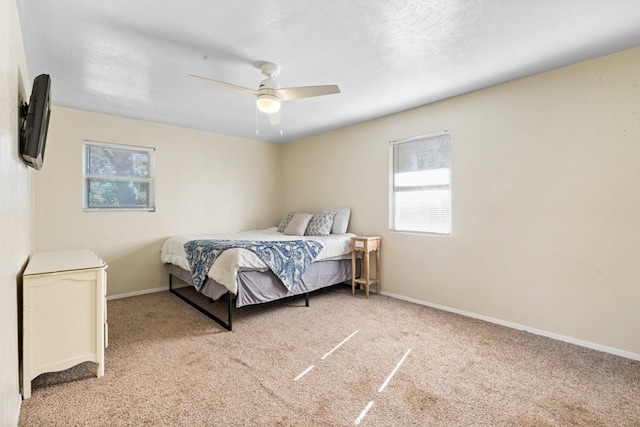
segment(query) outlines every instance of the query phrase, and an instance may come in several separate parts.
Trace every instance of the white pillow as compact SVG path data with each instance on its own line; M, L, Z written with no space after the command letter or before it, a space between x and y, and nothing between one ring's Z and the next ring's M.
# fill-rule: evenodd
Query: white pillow
M336 211L336 215L334 219L332 228L331 233L334 234L344 234L347 232L350 215L350 208L345 208Z
M307 213L295 213L290 221L284 230L284 234L288 235L292 235L303 236L311 219L314 215Z

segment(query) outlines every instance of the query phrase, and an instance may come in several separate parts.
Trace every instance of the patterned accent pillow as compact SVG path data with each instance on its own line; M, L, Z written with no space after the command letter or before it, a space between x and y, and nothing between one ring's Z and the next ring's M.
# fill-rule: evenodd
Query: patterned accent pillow
M287 213L287 214L283 219L279 225L277 229L277 231L283 233L285 229L295 214L295 212L291 212L291 211Z
M336 216L336 211L324 211L318 214L314 214L306 230L305 235L308 236L328 236L331 232L335 216Z

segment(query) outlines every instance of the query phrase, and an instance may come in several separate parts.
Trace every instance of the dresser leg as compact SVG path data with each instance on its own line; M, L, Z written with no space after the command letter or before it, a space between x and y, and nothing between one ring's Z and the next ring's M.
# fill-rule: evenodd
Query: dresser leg
M31 396L31 380L26 380L26 378L23 382L23 400L29 399Z

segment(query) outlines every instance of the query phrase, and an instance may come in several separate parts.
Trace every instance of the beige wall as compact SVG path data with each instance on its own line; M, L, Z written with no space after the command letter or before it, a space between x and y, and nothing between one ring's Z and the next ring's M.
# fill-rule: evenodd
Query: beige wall
M167 286L158 253L163 240L172 234L245 229L275 225L287 209L317 211L327 208L353 207L351 232L383 236L383 290L389 294L450 309L640 358L639 310L640 288L636 285L640 270L636 262L640 253L640 197L637 192L640 125L640 90L636 75L640 65L639 48L463 96L283 146L60 108L53 109L45 167L35 175L35 250L91 247L109 262L109 295L133 294ZM388 232L388 141L444 130L451 131L453 158L453 234L450 238ZM83 139L157 147L157 213L82 213L81 147Z
M640 358L640 262L640 48L487 89L284 146L284 208L298 210L353 207L351 232L382 236L382 287L385 292L557 336ZM452 137L453 234L449 237L395 233L389 232L388 195L389 141L447 130Z
M30 83L25 86L24 82L28 82L24 51L15 2L11 0L0 0L0 426L16 425L21 399L19 392L18 368L18 283L23 268L30 254L32 235L32 202L30 172L20 159L18 151L18 127L19 117L18 106L25 98L25 93L30 93Z
M93 248L108 264L108 295L132 294L168 286L168 278L161 265L159 255L162 242L171 235L262 228L277 224L281 211L279 146L272 144L96 114L54 106L52 112L45 158L43 169L35 174L35 247L36 251L82 248ZM156 148L156 212L127 212L85 213L82 209L82 140L89 140L152 147Z

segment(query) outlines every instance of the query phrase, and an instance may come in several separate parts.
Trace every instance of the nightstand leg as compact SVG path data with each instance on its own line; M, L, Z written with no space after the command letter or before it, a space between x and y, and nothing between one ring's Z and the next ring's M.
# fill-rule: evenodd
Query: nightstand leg
M376 294L379 294L381 284L380 277L380 250L379 247L376 251Z
M352 277L351 281L352 289L352 295L355 295L355 288L356 268L356 255L354 250L352 250L351 258L352 264L351 262L352 268Z
M370 275L369 262L369 252L365 251L364 253L363 251L364 266L365 288L366 299L367 298L369 298L369 294L370 278L369 273Z

